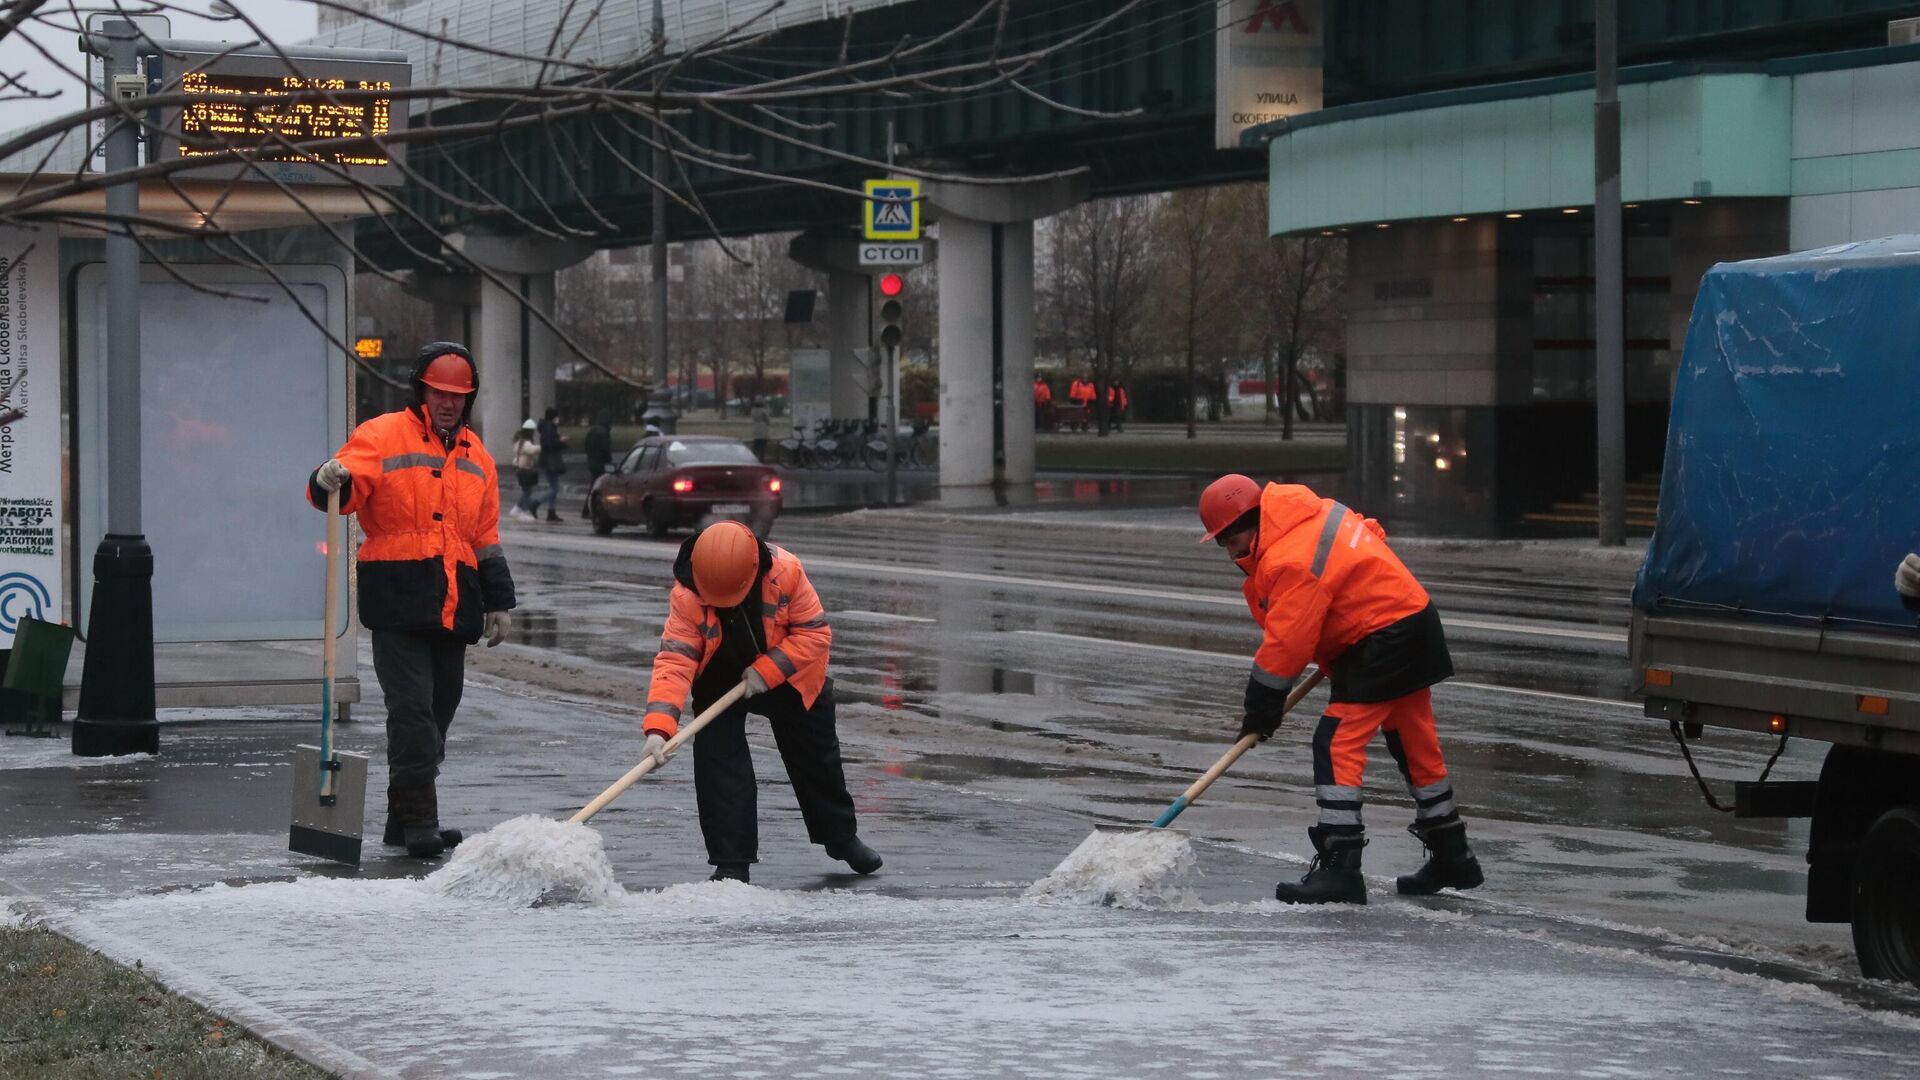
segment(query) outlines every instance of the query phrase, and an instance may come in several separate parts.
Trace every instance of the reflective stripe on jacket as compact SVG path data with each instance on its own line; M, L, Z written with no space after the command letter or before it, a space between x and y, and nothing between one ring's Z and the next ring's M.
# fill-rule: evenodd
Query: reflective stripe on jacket
M1251 613L1263 630L1263 640L1254 660L1252 678L1274 688L1287 685L1315 660L1330 673L1334 700L1362 701L1385 700L1418 690L1452 674L1451 663L1427 592L1388 547L1380 524L1300 485L1269 484L1263 489L1252 571L1242 588Z
M358 552L358 594L361 623L370 629L421 632L442 630L475 642L483 631L484 613L514 607L514 588L498 535L499 493L495 463L471 429L461 426L450 450L416 406L362 422L336 456L353 477L342 490L342 512L357 514L364 537ZM325 508L325 494L309 481L308 498L318 508Z
M824 687L832 635L819 599L798 558L780 547L760 544L762 568L757 586L767 650L752 663L770 689L790 683L810 709ZM677 732L695 681L717 653L723 636L718 610L703 603L691 585L689 539L676 563L667 623L652 667L643 730L670 738Z

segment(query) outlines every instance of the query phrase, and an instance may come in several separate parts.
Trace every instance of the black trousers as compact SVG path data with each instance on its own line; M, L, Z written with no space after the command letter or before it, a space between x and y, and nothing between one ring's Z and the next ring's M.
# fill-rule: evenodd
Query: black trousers
M426 635L394 631L372 630L371 637L375 672L387 705L387 751L391 785L401 787L433 784L445 755L445 737L463 693L466 642L447 634Z
M855 809L846 784L837 736L832 681L828 680L811 709L804 707L797 691L785 685L729 708L698 733L693 740L695 781L700 821L711 864L757 862L757 824L756 781L744 727L749 712L768 718L812 843L828 845L857 835ZM709 703L695 694L696 713Z

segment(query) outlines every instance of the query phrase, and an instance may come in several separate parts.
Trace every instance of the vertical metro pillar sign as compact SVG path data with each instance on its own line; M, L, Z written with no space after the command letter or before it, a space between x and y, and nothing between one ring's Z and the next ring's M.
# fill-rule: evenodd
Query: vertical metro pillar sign
M864 181L863 235L869 240L914 241L921 237L920 181L911 179L882 179Z

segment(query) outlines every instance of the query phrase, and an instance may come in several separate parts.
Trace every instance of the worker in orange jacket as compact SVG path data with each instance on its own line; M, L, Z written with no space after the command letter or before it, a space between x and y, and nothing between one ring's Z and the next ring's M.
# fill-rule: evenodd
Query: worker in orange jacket
M1097 397L1096 387L1092 381L1087 379L1076 377L1072 383L1070 389L1069 397L1073 404L1091 407Z
M1116 381L1108 385L1107 402L1110 426L1117 432L1122 430L1126 412L1129 406L1129 398L1123 383Z
M1482 871L1469 847L1437 737L1430 687L1454 674L1441 623L1426 591L1386 545L1381 525L1301 485L1270 484L1263 488L1246 476L1231 473L1206 488L1198 505L1207 540L1216 541L1246 575L1242 593L1263 634L1245 692L1241 737L1255 733L1263 742L1278 729L1288 694L1310 661L1329 674L1330 701L1312 740L1318 823L1308 831L1317 856L1299 884L1279 883L1275 896L1286 903L1367 902L1360 866L1365 839L1361 813L1366 746L1380 730L1409 790L1416 810L1411 829L1430 856L1417 872L1396 879L1399 893L1425 896L1447 887L1469 889L1483 883Z
M1049 430L1052 426L1052 411L1054 396L1049 383L1043 374L1036 373L1033 386L1033 395L1035 411L1035 424L1037 428Z
M744 725L749 711L768 718L812 842L862 875L878 871L883 860L858 837L854 804L846 784L837 736L832 681L826 674L832 634L820 602L797 557L761 541L743 524L726 520L707 527L683 544L674 565L668 619L653 665L644 720L645 754L663 765L689 698L696 716L743 680L749 692L694 736L696 797L714 880L748 881L750 864L757 861L756 783Z
M515 591L498 534L499 490L495 462L468 424L477 390L477 369L467 348L451 342L434 342L420 350L412 377L413 403L360 424L336 455L314 470L308 481L308 500L324 510L329 492L339 491L341 512L358 515L364 538L358 553L358 605L361 622L369 629L375 670L387 705L388 815L382 842L427 859L460 842L460 831L440 828L435 780L445 755L445 737L463 692L465 650L485 633L491 648L508 638Z

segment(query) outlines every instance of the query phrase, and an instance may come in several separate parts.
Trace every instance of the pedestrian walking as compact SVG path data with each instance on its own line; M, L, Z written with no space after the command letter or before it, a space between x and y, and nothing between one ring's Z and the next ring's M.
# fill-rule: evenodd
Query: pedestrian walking
M537 491L540 477L538 471L540 452L536 422L529 417L515 434L510 461L521 493L508 515L514 520L536 521Z
M581 517L591 519L592 488L596 480L605 473L612 462L611 431L611 419L606 413L598 414L585 434L584 445L588 476Z
M370 632L375 672L387 706L388 814L382 842L422 858L436 857L461 840L460 830L441 828L435 783L445 754L446 736L463 692L465 650L485 633L489 648L509 639L514 585L498 535L499 487L495 463L469 425L477 389L477 368L465 346L437 341L420 350L412 378L412 404L361 423L338 453L311 473L307 495L315 507L325 508L329 492L338 491L342 513L357 514L364 537L358 552L358 605L362 623Z
M1109 384L1107 398L1110 426L1114 432L1122 432L1129 401L1125 385L1121 382L1117 381Z
M757 860L756 781L744 727L749 713L768 718L811 841L861 875L878 871L883 860L858 837L854 805L846 784L837 735L832 681L827 670L832 634L820 602L797 556L761 541L743 524L726 520L708 527L683 543L674 565L667 623L654 661L643 723L645 753L664 765L666 742L674 736L690 695L695 716L745 679L748 695L705 726L693 739L696 798L713 880L749 881L749 866Z
M771 415L767 405L756 398L752 405L750 415L752 426L752 449L756 458L763 463L767 461L767 448L770 436Z
M1285 903L1367 902L1360 857L1366 841L1361 813L1366 746L1381 731L1411 793L1416 813L1410 829L1430 855L1419 871L1396 879L1399 893L1418 895L1481 885L1483 874L1469 846L1438 741L1430 687L1454 674L1439 617L1424 588L1387 546L1381 525L1301 485L1269 484L1263 488L1245 475L1229 474L1205 489L1198 504L1206 540L1214 540L1246 575L1242 593L1263 635L1245 691L1240 737L1255 733L1263 742L1278 729L1289 692L1311 660L1329 675L1331 700L1313 738L1313 770L1320 822L1308 830L1316 855L1300 883L1279 883L1275 896Z
M545 500L547 508L545 518L546 522L558 522L557 508L565 467L563 452L567 441L558 429L557 418L559 414L556 408L549 407L537 428L540 445L539 470L547 480L548 490Z

